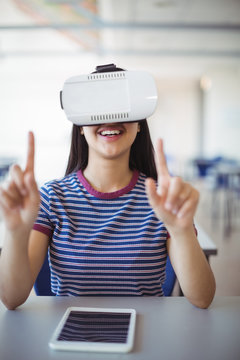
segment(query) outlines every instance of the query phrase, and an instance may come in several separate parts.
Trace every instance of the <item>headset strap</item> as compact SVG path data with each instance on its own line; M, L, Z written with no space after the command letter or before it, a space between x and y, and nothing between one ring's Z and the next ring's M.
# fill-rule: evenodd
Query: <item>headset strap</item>
M114 64L105 64L107 65L102 65L96 66L96 72L110 72L118 70L116 69L116 65Z

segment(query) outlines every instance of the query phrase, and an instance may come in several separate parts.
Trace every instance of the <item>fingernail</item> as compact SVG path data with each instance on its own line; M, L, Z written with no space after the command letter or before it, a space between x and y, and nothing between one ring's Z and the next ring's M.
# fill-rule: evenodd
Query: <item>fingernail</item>
M184 214L180 212L177 214L177 218L182 218Z

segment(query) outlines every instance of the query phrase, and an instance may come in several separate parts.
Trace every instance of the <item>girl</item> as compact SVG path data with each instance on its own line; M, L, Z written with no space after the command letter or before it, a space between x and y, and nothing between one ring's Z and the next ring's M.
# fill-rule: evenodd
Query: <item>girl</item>
M192 186L178 177L172 177L169 173L164 155L162 139L158 141L156 148L156 167L154 160L152 145L146 120L127 123L116 123L81 127L73 125L71 149L66 173L63 179L51 181L42 187L40 196L34 176L34 135L29 132L27 162L24 171L16 164L10 169L11 179L5 188L0 187L0 207L6 227L6 237L0 260L0 293L1 299L8 309L14 309L27 299L50 246L51 289L56 295L97 296L115 295L122 296L140 295L163 296L162 285L164 281L166 259L168 254L184 294L193 305L206 309L212 301L215 291L215 282L213 274L199 245L193 223L193 218L197 207L199 194Z

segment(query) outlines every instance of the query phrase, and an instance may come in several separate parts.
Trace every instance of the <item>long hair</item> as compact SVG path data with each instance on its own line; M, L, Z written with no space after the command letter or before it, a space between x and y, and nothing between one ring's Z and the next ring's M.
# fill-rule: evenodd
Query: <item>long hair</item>
M138 132L130 150L129 166L131 170L135 169L143 173L148 177L151 177L156 180L157 178L157 173L154 158L154 149L152 143L148 126L146 119L142 119L144 120L139 120L140 128L140 132ZM69 157L65 175L81 170L83 171L87 166L88 162L88 145L86 141L84 136L80 132L80 127L74 124L72 130L71 144ZM120 68L116 68L110 71L125 71ZM109 71L110 70L103 70L95 72L100 72Z

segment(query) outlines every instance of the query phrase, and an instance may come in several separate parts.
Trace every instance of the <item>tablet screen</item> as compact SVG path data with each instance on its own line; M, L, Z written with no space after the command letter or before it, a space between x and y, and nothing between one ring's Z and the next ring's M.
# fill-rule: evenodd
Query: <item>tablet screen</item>
M67 341L90 342L118 343L126 343L127 341L129 325L131 314L129 313L100 312L80 311L71 311L68 316L60 333L57 339L59 341Z
M92 351L113 352L129 352L133 348L134 334L135 330L136 312L134 309L121 309L78 307L69 307L63 316L54 332L49 342L49 346L56 350Z

